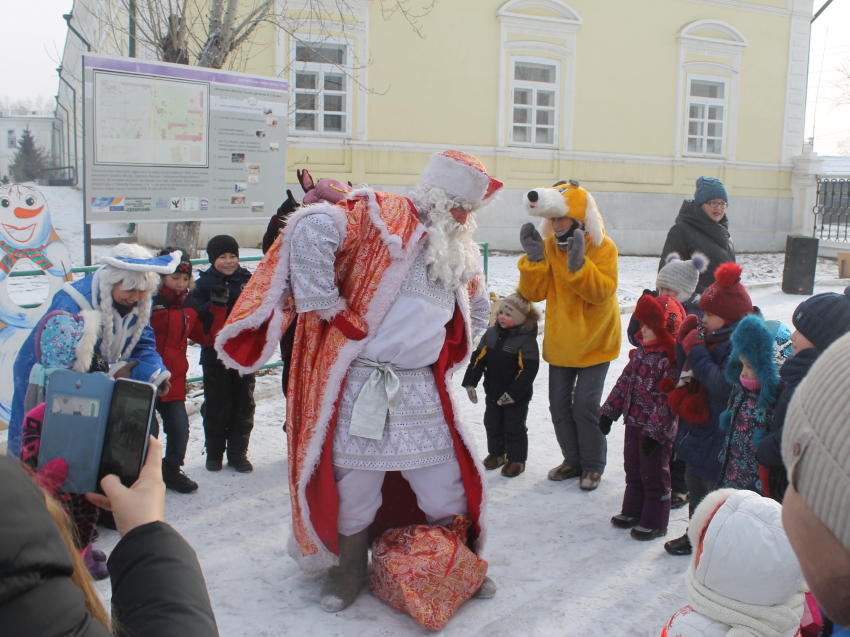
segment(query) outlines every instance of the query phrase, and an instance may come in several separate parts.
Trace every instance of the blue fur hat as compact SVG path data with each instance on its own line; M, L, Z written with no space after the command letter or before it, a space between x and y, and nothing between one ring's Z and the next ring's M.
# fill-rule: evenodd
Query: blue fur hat
M731 336L733 348L725 372L726 380L733 385L740 385L739 377L744 367L739 357L743 356L751 363L761 387L757 402L757 407L765 409L774 405L778 398L780 383L777 362L777 348L781 346L788 328L780 323L776 324L777 329L773 329L760 317L750 314L741 320ZM721 425L723 422L723 417L728 411L721 415ZM780 325L785 330L779 330Z

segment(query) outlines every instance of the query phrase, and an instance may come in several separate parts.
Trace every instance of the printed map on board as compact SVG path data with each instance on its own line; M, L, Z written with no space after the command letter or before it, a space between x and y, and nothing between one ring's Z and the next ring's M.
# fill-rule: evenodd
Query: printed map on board
M145 76L105 72L96 72L94 76L94 132L95 164L208 166L208 140L209 84Z

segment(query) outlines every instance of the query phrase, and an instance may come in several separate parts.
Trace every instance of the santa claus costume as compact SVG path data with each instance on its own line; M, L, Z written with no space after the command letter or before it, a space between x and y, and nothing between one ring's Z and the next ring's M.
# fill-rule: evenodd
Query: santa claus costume
M433 155L410 197L360 188L338 204L322 202L299 209L264 258L215 343L223 362L248 374L268 360L286 330L294 330L287 398L287 428L293 529L290 551L306 571L332 568L322 593L322 607L338 612L353 602L365 576L369 540L386 530L410 524L442 522L463 514L471 519L470 544L480 554L484 541L483 515L486 508L483 475L471 435L461 423L451 387L451 375L467 361L475 335L487 328L490 310L473 235L475 213L501 186L475 157L456 150Z

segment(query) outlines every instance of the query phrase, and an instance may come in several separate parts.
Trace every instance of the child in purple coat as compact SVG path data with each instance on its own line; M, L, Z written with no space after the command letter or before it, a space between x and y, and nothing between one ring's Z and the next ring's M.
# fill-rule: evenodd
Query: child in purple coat
M600 429L606 436L610 431L612 423L622 415L626 426L624 452L626 486L621 513L610 519L617 528L630 529L632 538L645 541L666 535L671 503L671 478L669 466L673 443L677 432L678 420L668 406L666 392L675 387L680 373L675 361L675 336L686 311L675 298L663 295L657 297L647 293L639 299L634 314L640 322L641 328L637 336L638 347L631 352L629 361L600 411Z

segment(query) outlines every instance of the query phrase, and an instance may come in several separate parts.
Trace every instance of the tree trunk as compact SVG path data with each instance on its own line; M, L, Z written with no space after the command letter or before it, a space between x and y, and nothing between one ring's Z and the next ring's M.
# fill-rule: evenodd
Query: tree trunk
M167 224L166 243L166 247L178 248L188 252L189 258L197 258L198 254L198 243L201 221L187 221L185 222L170 222Z

